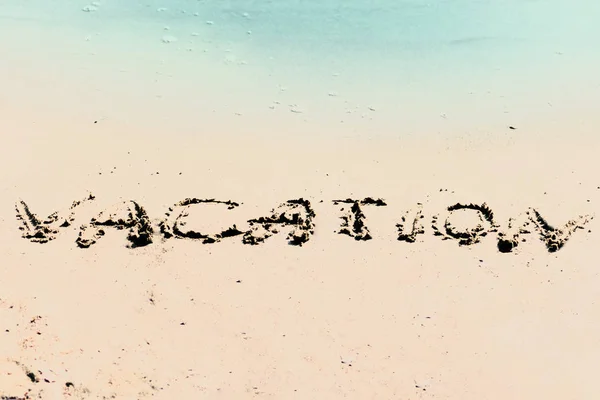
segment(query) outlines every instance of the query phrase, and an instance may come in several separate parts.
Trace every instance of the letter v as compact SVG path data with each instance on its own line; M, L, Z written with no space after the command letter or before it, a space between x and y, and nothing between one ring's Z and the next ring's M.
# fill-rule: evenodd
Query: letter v
M87 197L80 201L74 201L70 207L71 213L66 217L61 217L58 212L51 213L46 219L42 221L30 210L28 205L21 198L16 204L16 212L17 219L21 221L21 226L18 228L23 232L22 237L28 239L32 242L45 243L55 239L58 233L60 228L69 227L74 220L74 209L85 202L94 200L95 198L91 193Z

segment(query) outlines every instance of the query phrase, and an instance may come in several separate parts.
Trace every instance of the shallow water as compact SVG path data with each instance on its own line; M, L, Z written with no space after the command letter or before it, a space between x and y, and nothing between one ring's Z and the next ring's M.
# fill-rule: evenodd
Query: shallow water
M1 0L0 5L0 52L4 91L0 96L1 106L65 115L85 105L80 113L97 114L94 118L145 121L149 124L181 124L182 130L190 129L198 116L224 121L242 116L256 124L273 117L283 126L300 123L309 124L311 129L345 123L341 131L398 133L398 125L409 131L470 130L499 129L516 124L549 124L549 119L562 118L561 123L595 118L594 106L600 99L600 54L597 50L599 3L586 0L572 4L562 1L391 1L387 2L351 1L147 1L124 4L115 1L85 2L31 0L27 2Z

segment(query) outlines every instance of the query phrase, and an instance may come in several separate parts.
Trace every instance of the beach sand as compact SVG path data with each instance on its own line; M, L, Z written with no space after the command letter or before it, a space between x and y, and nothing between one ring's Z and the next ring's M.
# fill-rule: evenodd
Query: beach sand
M518 218L532 206L557 229L580 215L595 215L599 199L596 162L589 146L567 147L535 143L485 147L455 140L440 146L415 142L404 145L402 141L314 143L245 142L140 140L114 140L104 138L48 141L24 160L19 146L3 161L2 232L2 393L6 396L53 398L251 398L487 398L591 398L598 391L592 382L599 324L595 323L597 274L595 266L596 219L575 232L561 250L550 253L535 230L509 254L498 251L496 233L481 238L481 243L465 245L433 235L432 216L445 220L448 206L458 203L487 204L504 232L510 217ZM256 246L244 244L240 235L205 245L201 239L163 238L157 225L177 202L193 197L242 203L233 210L190 206L187 229L217 233L235 224L242 231L248 230L248 219L271 216L270 209L292 199L308 198L314 211L314 234L301 247L287 244L288 227ZM131 199L143 206L156 231L150 245L128 249L127 232L107 227L105 236L86 249L76 244L80 228L103 210L128 213L123 204ZM34 243L21 237L14 205L20 198L42 219L56 210L65 218L73 201L89 199L73 210L74 221L46 244ZM338 233L347 214L332 199L384 199L387 206L362 205L371 240L360 240ZM419 211L422 202L423 230L414 243L398 240L401 217L411 223ZM475 214L449 217L458 231L476 226ZM77 152L63 143L76 143Z
M81 68L59 76L58 60L46 59L44 68L26 67L25 55L13 49L3 84L0 159L0 395L4 399L250 399L593 399L600 391L594 380L599 351L597 244L600 201L598 118L589 102L598 98L597 79L588 92L574 96L585 80L572 81L562 93L556 85L537 97L482 100L483 89L452 102L452 91L413 93L416 104L388 105L394 91L364 94L364 102L323 108L299 87L296 97L305 108L296 110L286 98L275 104L264 82L271 82L274 93L283 93L265 73L246 85L238 98L214 89L220 85L235 93L235 85L223 78L199 94L176 79L142 93L144 78L109 85L109 72L90 83ZM326 98L341 97L365 83L345 83L339 95L327 96L331 85L310 82ZM423 108L427 97L447 108ZM82 81L102 88L103 92L88 91ZM147 93L164 95L162 104ZM173 76L186 76L183 67Z

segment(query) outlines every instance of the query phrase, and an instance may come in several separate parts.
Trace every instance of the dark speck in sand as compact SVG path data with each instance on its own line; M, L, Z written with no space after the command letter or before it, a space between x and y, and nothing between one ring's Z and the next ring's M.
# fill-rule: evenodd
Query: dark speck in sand
M27 375L30 380L35 383L39 382L38 381L38 380L34 373L32 372L28 372Z
M509 126L509 129L514 130L516 130L516 128L512 126Z

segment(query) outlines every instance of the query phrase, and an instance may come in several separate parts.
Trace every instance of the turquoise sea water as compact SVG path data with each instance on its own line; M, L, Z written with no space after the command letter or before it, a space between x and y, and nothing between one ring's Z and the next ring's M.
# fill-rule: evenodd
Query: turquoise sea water
M264 1L223 1L209 0L118 2L30 1L0 0L0 51L2 55L0 71L14 91L28 93L37 83L38 108L58 97L63 99L65 110L82 103L93 104L105 117L116 116L129 108L130 116L144 113L135 109L140 105L180 119L192 118L199 108L234 115L269 115L270 110L284 110L316 122L333 121L377 112L382 124L402 123L415 127L425 119L454 117L459 121L476 120L493 124L509 124L505 114L511 114L514 121L556 115L557 110L567 115L591 113L600 96L600 53L598 49L600 4L592 1L486 1L482 0L408 1ZM19 94L3 92L1 101L19 105Z

